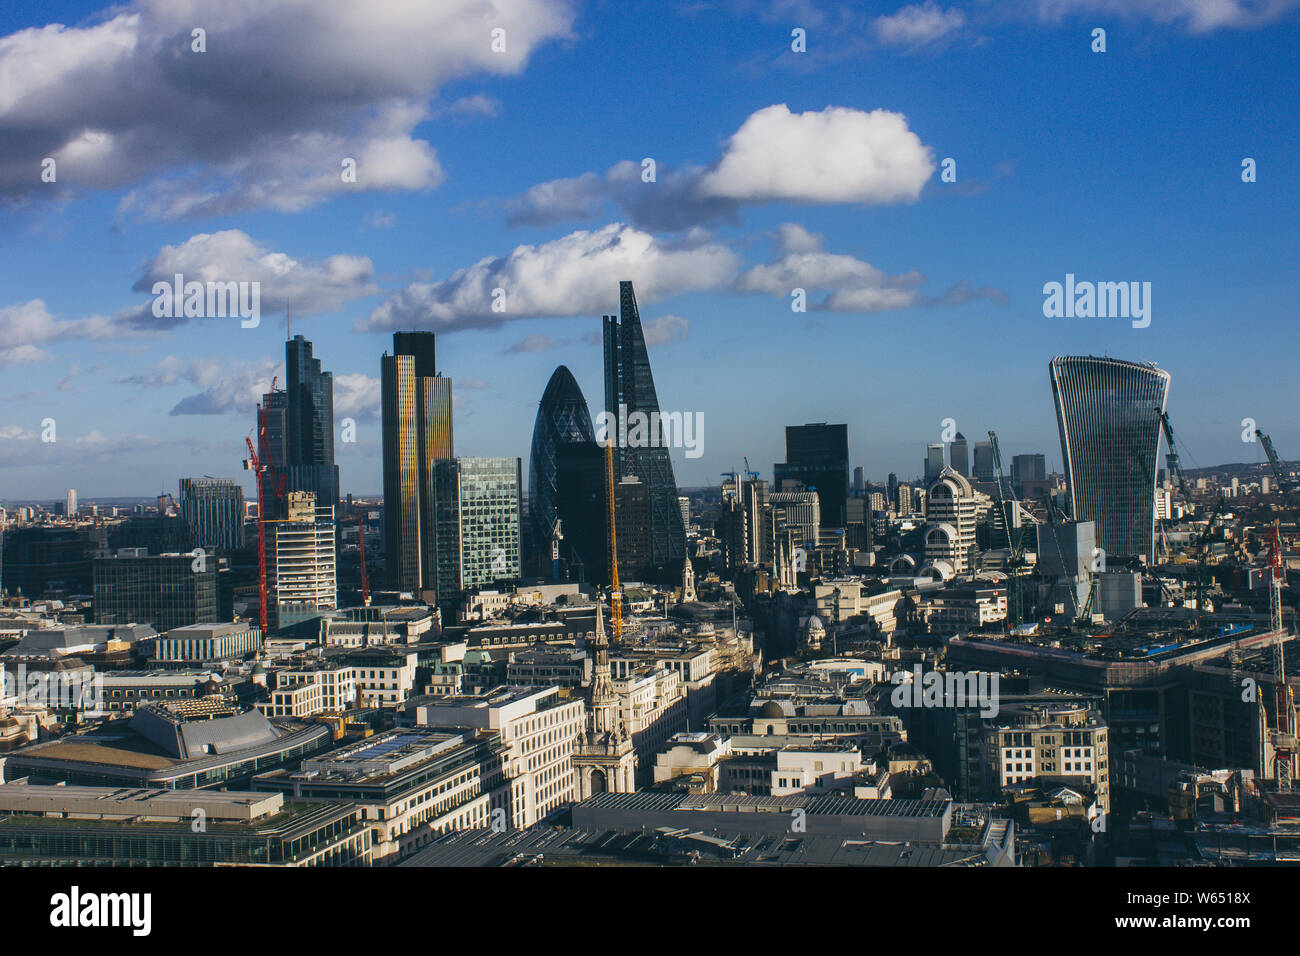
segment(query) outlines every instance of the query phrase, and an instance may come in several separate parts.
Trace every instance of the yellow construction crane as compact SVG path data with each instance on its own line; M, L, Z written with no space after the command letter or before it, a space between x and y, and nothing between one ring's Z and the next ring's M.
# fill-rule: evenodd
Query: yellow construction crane
M612 440L605 445L607 480L607 497L609 528L609 539L611 586L612 643L620 645L622 634L621 589L619 578L615 518L615 492L612 448L613 444Z

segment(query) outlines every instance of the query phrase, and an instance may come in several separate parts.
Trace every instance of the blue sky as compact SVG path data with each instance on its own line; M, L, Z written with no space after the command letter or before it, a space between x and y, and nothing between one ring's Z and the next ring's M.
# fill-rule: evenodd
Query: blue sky
M1254 418L1288 458L1300 457L1297 393L1297 75L1300 17L1293 0L1065 0L1000 4L634 3L384 0L365 3L140 0L112 8L73 2L7 3L0 13L0 331L0 498L149 495L193 474L237 477L256 398L283 365L284 299L336 382L336 418L356 419L356 443L336 443L344 492L379 490L378 361L396 327L438 330L440 367L455 380L457 454L526 456L537 402L555 365L569 365L595 413L603 406L598 315L617 309L617 279L635 279L662 407L704 414L703 457L674 459L680 485L713 483L745 455L765 477L783 456L783 424L848 421L852 462L874 479L914 476L947 417L973 442L995 428L1007 455L1039 451L1060 466L1046 362L1055 354L1099 354L1155 362L1172 373L1170 411L1188 466L1263 459L1258 446L1241 443L1242 418ZM261 280L264 316L255 330L218 317L169 324L151 318L151 281L180 269L209 278ZM1070 273L1082 280L1151 282L1151 326L1137 330L1124 318L1044 318L1042 285ZM341 158L358 158L357 183L340 182ZM505 314L486 307L493 287L508 289ZM792 287L807 287L808 312L791 312ZM39 181L45 156L57 158L57 182ZM493 27L506 29L506 52L490 51ZM956 159L957 182L941 182L941 161ZM640 181L643 158L656 160L656 182ZM806 30L806 53L791 51L792 29ZM206 29L206 51L191 50L193 26ZM1257 182L1242 182L1243 158L1256 160ZM45 418L56 420L57 441L40 441ZM1106 29L1106 53L1091 51L1096 27Z

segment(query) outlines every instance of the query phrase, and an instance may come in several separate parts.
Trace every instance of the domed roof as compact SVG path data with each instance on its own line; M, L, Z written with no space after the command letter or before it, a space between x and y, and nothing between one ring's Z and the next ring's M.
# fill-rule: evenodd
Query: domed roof
M825 630L825 625L818 615L812 614L808 619L807 624L807 628L809 631L816 630Z
M773 700L767 700L760 709L758 716L762 718L784 718L786 715L780 704Z

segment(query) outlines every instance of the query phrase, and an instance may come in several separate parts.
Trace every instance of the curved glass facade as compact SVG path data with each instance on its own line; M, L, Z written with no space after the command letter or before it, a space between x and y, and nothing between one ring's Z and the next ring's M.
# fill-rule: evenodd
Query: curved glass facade
M550 575L551 538L556 518L557 478L557 451L563 445L594 441L595 437L587 403L576 381L566 366L559 366L551 377L541 399L534 427L530 456L528 493L529 499L529 525L537 571Z
M1049 365L1065 470L1074 519L1094 522L1097 546L1106 553L1107 559L1139 556L1154 560L1154 498L1161 427L1159 413L1165 409L1170 381L1169 373L1152 365L1107 358L1062 356L1054 358Z

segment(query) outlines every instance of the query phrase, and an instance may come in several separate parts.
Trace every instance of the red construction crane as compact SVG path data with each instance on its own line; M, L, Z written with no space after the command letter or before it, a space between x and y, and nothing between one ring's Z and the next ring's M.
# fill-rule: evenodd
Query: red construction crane
M364 606L370 606L370 596L366 563L364 515L364 511L358 511L357 518L359 547L360 551L360 562L361 588Z

